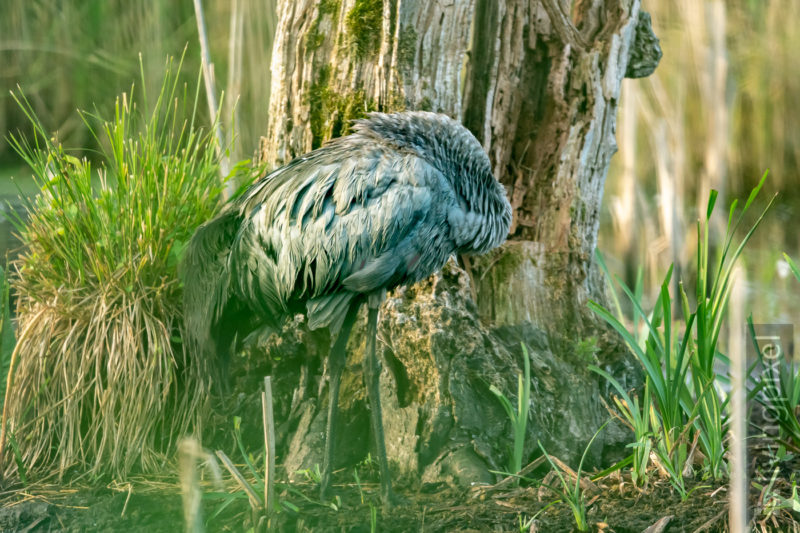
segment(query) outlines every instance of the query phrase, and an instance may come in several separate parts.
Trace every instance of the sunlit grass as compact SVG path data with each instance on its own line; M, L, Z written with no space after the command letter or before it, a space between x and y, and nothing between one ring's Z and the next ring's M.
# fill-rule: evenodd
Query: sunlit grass
M630 395L614 377L598 367L589 367L607 379L621 396L616 405L635 435L632 457L634 482L646 482L648 463L654 454L658 466L667 473L670 482L684 500L688 497L684 478L692 475L695 449L702 451L704 471L715 480L727 475L725 438L728 429L727 396L720 384L727 379L717 373L728 366L728 358L720 352L719 341L731 288L733 267L772 203L773 197L741 240L734 246L735 235L765 182L765 173L737 216L737 200L733 201L727 218L727 230L715 263L710 260L709 224L717 198L715 190L711 193L704 218L697 223L698 251L695 262L698 276L693 290L687 291L681 282L673 289L672 267L665 277L652 313L646 313L642 306L640 290L633 291L618 279L617 282L635 310L631 329L615 296L617 315L593 301L589 307L617 331L642 366L645 374L645 386L640 395ZM636 329L640 319L646 324L642 336Z
M185 357L180 342L181 292L176 273L183 248L196 226L213 215L219 205L222 188L213 138L195 121L199 94L178 81L179 64L169 63L160 92L149 98L141 88L118 97L112 118L90 113L80 114L101 150L97 169L88 159L75 157L52 138L38 119L29 100L21 92L14 96L33 126L32 136L11 136L10 142L30 167L42 194L25 202L28 212L27 222L17 221L24 252L14 264L10 282L17 295L18 339L12 363L4 413L4 430L19 450L19 461L28 468L66 473L73 467L96 476L106 474L124 478L130 471L159 469L179 436L197 427L208 395L205 362ZM17 466L4 454L4 468L8 476Z

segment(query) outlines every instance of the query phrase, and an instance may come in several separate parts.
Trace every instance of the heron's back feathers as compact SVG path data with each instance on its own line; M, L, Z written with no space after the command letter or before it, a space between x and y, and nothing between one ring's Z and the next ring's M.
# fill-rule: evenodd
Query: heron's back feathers
M187 325L210 327L233 300L267 323L294 312L307 312L311 327L337 326L353 299L423 279L442 267L453 253L480 253L503 242L510 226L511 209L502 186L492 176L489 160L476 139L460 124L440 114L412 112L389 115L377 113L355 123L355 132L296 159L255 183L217 218L198 229L186 257L187 306L195 308L187 312ZM191 279L199 280L196 287L187 286Z
M218 319L226 303L228 278L226 273L229 251L240 222L235 212L227 211L200 226L193 235L181 264L180 276L184 286L183 296L184 302L184 325L190 341L202 345L208 342L211 328Z

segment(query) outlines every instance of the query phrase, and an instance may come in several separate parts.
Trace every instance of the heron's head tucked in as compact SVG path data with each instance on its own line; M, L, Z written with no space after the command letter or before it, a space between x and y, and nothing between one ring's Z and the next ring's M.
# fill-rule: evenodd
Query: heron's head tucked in
M478 223L481 227L464 245L459 252L480 254L502 244L507 237L511 222L512 210L504 187L493 175L489 159L479 142L465 126L445 115L428 112L415 111L390 114L370 113L368 118L355 121L354 129L356 134L391 143L404 150L412 150L442 173L451 184L465 216Z

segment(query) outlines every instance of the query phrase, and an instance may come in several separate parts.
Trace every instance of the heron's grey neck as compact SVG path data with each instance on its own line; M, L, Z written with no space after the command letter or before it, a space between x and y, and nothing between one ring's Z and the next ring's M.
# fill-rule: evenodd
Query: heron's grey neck
M478 141L463 125L445 115L427 112L407 112L391 114L372 113L368 119L356 121L354 129L356 133L390 143L402 148L412 149L444 174L465 179L473 175L491 174L490 162Z
M457 193L468 203L481 199L485 193L495 193L490 163L488 157L475 137L461 124L445 115L427 112L407 112L391 114L372 113L368 119L356 121L354 129L357 135L392 144L399 148L412 150L441 172L452 184Z
M451 184L462 205L469 211L488 217L494 227L486 230L492 235L484 235L484 240L476 249L487 249L502 242L506 237L511 217L511 210L504 188L493 176L489 159L477 139L461 124L445 115L426 112L406 112L393 114L373 113L366 119L355 121L355 135L391 144L400 149L413 151L442 173Z

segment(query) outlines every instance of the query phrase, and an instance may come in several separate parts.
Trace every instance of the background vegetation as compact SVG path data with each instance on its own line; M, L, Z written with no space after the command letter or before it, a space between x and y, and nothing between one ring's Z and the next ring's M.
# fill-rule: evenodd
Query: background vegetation
M683 272L696 246L689 229L702 211L711 187L720 191L720 202L747 194L768 167L771 171L768 187L781 192L756 259L749 275L756 290L780 273L779 285L766 298L753 303L766 320L797 318L785 296L789 280L778 251L800 250L800 237L783 229L796 213L799 200L797 168L800 163L800 112L800 64L793 59L800 37L793 27L800 14L800 4L792 0L734 0L730 1L646 0L643 7L650 12L665 55L654 76L625 82L618 136L619 150L608 179L600 243L612 271L622 273L627 283L634 284L636 265L645 265L645 296L656 297L666 267L674 262L678 273ZM188 45L182 72L186 80L193 80L201 61L192 1L12 0L5 3L0 29L0 131L29 130L28 122L8 92L20 84L45 127L67 146L97 147L74 109L95 109L108 117L116 95L130 88L131 81L139 79L139 52L151 93L157 90L166 55L177 55ZM231 161L252 157L265 126L270 82L270 49L275 26L275 0L206 0L204 6L218 89L226 92L221 108L229 139L235 136ZM0 196L17 195L7 177L17 176L17 186L28 191L27 172L4 138L0 140ZM202 107L200 117L207 123L207 111ZM641 231L629 231L633 221Z
M97 147L75 109L97 109L104 116L110 116L117 95L130 89L131 83L141 79L139 61L141 55L148 92L155 94L159 90L166 56L180 56L183 49L188 46L182 69L183 79L194 83L200 64L197 25L192 1L102 0L13 0L3 3L0 28L0 131L30 130L29 122L8 93L19 84L28 96L34 110L48 131L57 131L59 139L65 146ZM271 46L275 25L274 1L240 0L207 0L203 4L218 90L226 90L222 113L239 139L232 160L251 157L266 123L266 105L269 95ZM20 162L5 139L0 139L0 165L19 167ZM208 124L207 110L203 106L204 121Z
M646 486L656 466L684 501L698 487L685 481L701 470L715 480L726 477L723 440L728 421L724 415L727 383L716 373L721 354L716 349L727 295L713 279L727 279L708 264L730 228L723 214L705 222L715 204L726 210L734 198L747 198L770 167L764 191L781 193L742 262L739 283L746 282L745 309L752 310L756 322L800 322L800 308L791 297L798 289L784 251L796 258L800 240L792 225L800 203L797 185L800 152L800 64L794 58L800 39L794 27L800 14L797 0L644 0L666 55L653 77L626 81L618 131L619 152L608 179L600 242L609 270L620 275L617 285L625 293L612 312L597 305L594 310L618 330L649 372L644 390L633 396L603 373L626 401L616 404L635 435L629 464L634 487ZM145 141L136 146L137 128L116 132L129 107L116 97L138 82L142 94L159 95L166 57L186 52L174 86L198 87L200 55L192 1L8 0L0 24L0 131L20 132L31 139L31 116L38 116L43 155L7 139L0 140L0 197L14 203L17 193L10 176L24 195L49 188L52 164L68 179L54 184L61 188L32 202L33 222L22 235L29 247L22 259L30 274L18 285L31 308L46 300L71 308L59 279L76 281L71 298L98 302L98 311L57 323L61 333L27 349L32 353L62 344L77 354L89 340L98 356L91 370L107 364L103 317L112 302L123 301L122 331L129 322L159 320L157 340L168 350L175 338L172 320L179 312L173 283L177 240L156 231L165 228L183 231L178 241L216 208L218 173L212 140L196 133L198 171L187 172L183 156L154 132L175 130L143 127ZM232 162L251 157L265 128L270 79L270 48L275 25L274 0L210 0L204 4L218 88L227 93L220 106ZM77 437L86 418L108 419L90 402L65 412L59 422ZM80 243L101 237L103 227L113 227L114 249L132 252L85 258ZM170 208L150 226L114 226L119 209L146 211ZM555 462L549 461L565 488L563 497L585 514L580 468L568 485ZM96 442L96 461L111 459L124 472L131 457L115 456L116 443ZM142 236L155 246L149 278L135 268ZM171 171L200 181L163 182L161 153L173 156ZM153 183L143 181L144 193L128 175L136 160L147 164ZM800 380L795 372L782 386L795 392L788 414L800 403ZM97 196L97 170L105 162L109 197ZM157 450L161 427L133 437ZM146 409L131 413L123 425L148 427ZM783 435L796 451L796 417L790 415ZM207 133L211 121L205 105L199 105L195 121ZM179 208L188 195L209 201L186 212ZM48 459L58 444L44 440L34 454ZM60 456L62 471L86 459L77 454ZM18 152L29 155L37 175L33 181ZM743 228L751 228L762 206L744 215ZM29 102L22 106L9 94L21 86ZM75 107L112 120L82 120ZM77 234L73 248L60 247L63 233ZM31 368L31 383L46 380L44 369ZM31 422L26 428L30 440L45 430ZM791 501L773 500L776 507L796 504L796 491ZM688 297L671 284L684 279ZM711 309L702 306L710 288L713 295ZM162 199L148 194L163 188L170 193ZM91 334L71 335L79 323ZM70 383L63 382L60 390L69 398ZM109 413L125 413L123 406L109 407ZM131 339L132 352L146 349ZM528 460L515 457L514 471ZM134 458L152 464L161 457ZM155 309L141 305L156 300ZM65 152L60 146L83 148ZM704 231L694 231L698 219ZM0 254L10 246L0 242ZM644 318L655 307L649 323Z
M645 295L651 300L657 295L663 274L673 262L678 274L692 271L691 259L698 245L691 227L704 212L710 189L719 190L722 205L743 197L755 186L766 169L771 170L766 189L781 192L761 234L745 258L748 307L761 322L780 321L798 323L798 310L791 300L789 269L779 252L800 250L799 234L789 229L798 212L800 148L800 64L791 57L800 40L793 23L800 14L800 4L791 0L758 1L754 0L712 1L676 0L644 1L644 8L652 13L654 28L665 54L655 73L646 79L624 81L618 132L619 153L613 160L607 183L600 242L612 271L622 273L627 284L634 285L638 266L644 266ZM721 217L711 231L712 243L722 238L724 222Z

